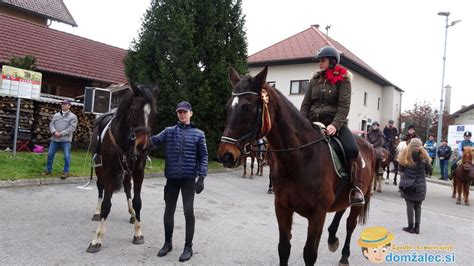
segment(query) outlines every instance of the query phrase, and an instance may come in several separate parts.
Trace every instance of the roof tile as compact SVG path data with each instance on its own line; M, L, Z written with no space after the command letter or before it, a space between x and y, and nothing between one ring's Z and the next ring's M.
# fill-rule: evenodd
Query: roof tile
M127 54L126 50L53 29L23 20L4 15L0 15L0 25L2 25L2 33L0 36L0 62L7 63L11 56L20 56L31 55L35 56L37 63L37 69L40 70L93 80L115 83L123 83L127 81L124 69L123 60Z
M0 4L4 4L13 6L45 17L54 20L68 24L76 27L77 25L74 19L67 8L62 0L43 0L39 1L23 0L0 0Z

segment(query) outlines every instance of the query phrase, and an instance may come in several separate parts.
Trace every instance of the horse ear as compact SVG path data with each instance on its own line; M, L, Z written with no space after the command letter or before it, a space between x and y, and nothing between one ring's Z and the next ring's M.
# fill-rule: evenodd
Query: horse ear
M235 86L241 79L240 75L239 74L233 67L229 67L229 71L228 76L229 80L231 83L232 87L236 87Z
M254 80L255 82L259 87L259 89L263 88L265 86L267 74L268 72L268 66L265 66L263 70L255 76Z

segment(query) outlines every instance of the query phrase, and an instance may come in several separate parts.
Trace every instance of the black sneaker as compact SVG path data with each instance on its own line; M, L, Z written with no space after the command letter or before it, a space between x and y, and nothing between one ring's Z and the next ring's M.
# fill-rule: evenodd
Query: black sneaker
M60 178L64 180L65 179L68 177L68 173L64 172L61 176Z
M185 246L185 247L182 254L180 256L179 260L180 262L184 262L188 260L192 257L193 253L193 251L191 247Z
M44 172L43 170L42 176L50 176L51 174L51 172L45 170Z
M165 243L161 249L159 251L157 255L158 257L162 257L166 255L173 249L172 244L168 242L165 242Z

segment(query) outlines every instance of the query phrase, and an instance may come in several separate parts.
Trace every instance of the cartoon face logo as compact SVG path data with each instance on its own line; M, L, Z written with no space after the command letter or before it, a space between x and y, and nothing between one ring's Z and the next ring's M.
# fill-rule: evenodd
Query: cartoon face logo
M381 263L385 262L385 258L387 254L392 241L394 237L394 235L388 232L386 228L379 226L375 227L369 227L363 230L357 243L362 249L362 253L366 259L373 263Z

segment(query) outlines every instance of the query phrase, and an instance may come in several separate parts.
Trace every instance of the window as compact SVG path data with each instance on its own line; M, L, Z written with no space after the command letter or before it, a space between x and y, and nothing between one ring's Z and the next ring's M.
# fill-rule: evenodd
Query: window
M276 87L276 82L274 81L268 81L268 83L267 81L268 85L274 88L276 88L275 85Z
M364 92L364 106L367 106L367 102L368 94L367 92Z
M291 94L305 94L308 88L309 82L309 80L293 80L292 82L291 80L290 93Z
M377 106L377 110L380 110L381 102L381 98L378 98Z

